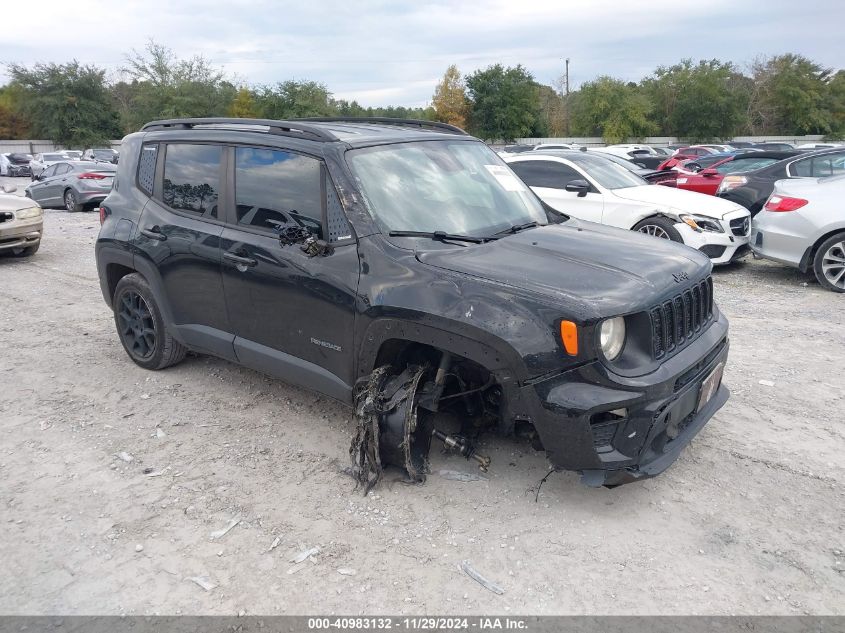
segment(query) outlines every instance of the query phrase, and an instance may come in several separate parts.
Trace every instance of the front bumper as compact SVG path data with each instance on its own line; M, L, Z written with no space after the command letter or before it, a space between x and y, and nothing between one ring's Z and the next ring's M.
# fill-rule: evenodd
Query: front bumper
M11 177L29 177L32 173L30 167L27 165L11 165L8 169L8 175Z
M0 251L29 247L39 243L43 233L43 220L41 216L37 218L22 220L13 220L5 222L0 222Z
M733 223L740 223L748 216L748 212L743 210L727 214L720 222L724 230L723 234L705 231L697 231L685 223L675 224L675 228L680 232L685 244L700 251L709 257L714 265L721 265L730 263L739 259L748 253L749 247L750 219L747 225L736 227Z
M584 483L593 486L613 486L659 475L675 461L683 449L728 399L728 389L720 384L708 402L699 408L699 398L703 382L721 364L723 368L728 355L727 320L721 314L707 330L685 348L661 364L657 370L645 376L625 377L614 374L597 361L562 374L522 388L517 406L527 410L550 461L555 469L581 471Z

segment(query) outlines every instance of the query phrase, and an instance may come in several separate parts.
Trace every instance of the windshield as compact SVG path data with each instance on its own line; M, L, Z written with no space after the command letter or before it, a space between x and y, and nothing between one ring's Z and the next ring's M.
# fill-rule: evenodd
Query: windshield
M720 173L725 174L742 172L755 170L770 165L779 159L771 158L757 158L755 159L738 159L719 165L715 169Z
M349 166L357 180L370 211L381 227L387 231L443 232L466 235L485 236L514 225L533 222L548 224L548 218L539 200L491 149L482 143L462 141L424 141L352 150L346 154Z
M100 149L96 150L92 150L93 156L97 158L103 158L110 159L117 153L113 150L107 149Z
M629 170L603 158L593 156L585 155L570 159L581 168L602 187L612 190L649 184Z

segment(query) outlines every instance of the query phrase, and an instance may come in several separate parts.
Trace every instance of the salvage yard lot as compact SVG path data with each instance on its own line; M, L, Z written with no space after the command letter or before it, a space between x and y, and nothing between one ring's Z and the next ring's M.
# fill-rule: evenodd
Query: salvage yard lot
M845 299L787 268L754 260L714 272L716 300L731 321L731 353L725 377L733 396L671 469L658 478L610 490L586 488L573 473L553 474L534 498L547 463L524 442L490 437L480 447L494 459L487 481L457 482L438 476L439 469L473 471L464 459L432 451L432 476L421 486L405 486L393 470L369 498L362 497L345 471L353 425L349 408L215 358L191 355L182 364L157 374L139 369L124 353L99 290L93 252L98 226L96 214L47 211L42 249L31 259L0 259L0 505L1 612L8 614L135 614L418 613L845 614L845 538L843 532L845 431ZM463 559L506 590L501 597L486 590L459 570ZM321 551L300 565L289 560L310 546ZM239 518L240 522L219 539L209 536Z

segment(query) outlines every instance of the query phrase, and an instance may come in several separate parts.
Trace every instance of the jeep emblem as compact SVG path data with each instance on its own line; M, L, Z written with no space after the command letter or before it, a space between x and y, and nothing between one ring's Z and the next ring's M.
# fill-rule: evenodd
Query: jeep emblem
M673 278L676 283L679 283L683 281L688 280L688 275L685 271L680 273L675 273L673 274Z

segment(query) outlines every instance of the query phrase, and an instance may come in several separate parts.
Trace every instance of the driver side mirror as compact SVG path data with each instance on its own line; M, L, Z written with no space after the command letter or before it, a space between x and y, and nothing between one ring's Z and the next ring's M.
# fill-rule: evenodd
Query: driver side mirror
M577 193L578 197L585 197L590 189L590 184L585 180L581 179L577 179L569 182L565 185L565 191Z

